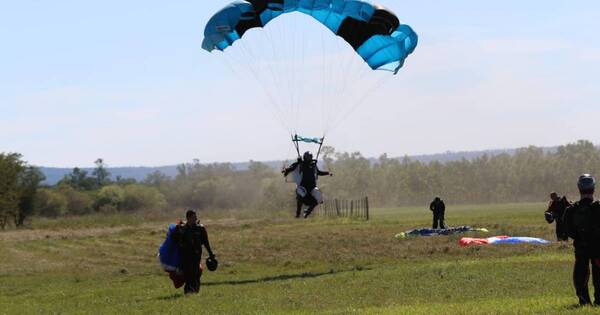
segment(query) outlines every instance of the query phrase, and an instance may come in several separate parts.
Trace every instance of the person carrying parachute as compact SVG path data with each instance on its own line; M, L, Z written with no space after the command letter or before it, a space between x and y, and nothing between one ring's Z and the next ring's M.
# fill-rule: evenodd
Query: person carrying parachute
M211 271L217 270L218 262L210 246L207 232L204 226L198 223L196 212L190 209L186 213L186 223L172 224L170 226L165 240L159 249L159 260L164 270L169 273L169 277L173 282L175 288L179 288L185 284L184 290L185 294L198 293L200 288L200 278L202 274L201 258L203 245L209 253L209 257L206 261L207 268Z

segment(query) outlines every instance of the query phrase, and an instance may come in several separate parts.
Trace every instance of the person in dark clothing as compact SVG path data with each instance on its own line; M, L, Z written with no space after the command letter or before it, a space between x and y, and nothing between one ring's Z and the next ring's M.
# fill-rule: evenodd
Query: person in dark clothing
M550 224L556 221L556 235L558 241L568 241L568 236L566 232L565 220L563 219L566 209L571 205L565 196L560 197L556 192L552 192L550 195L551 200L545 213L544 213L546 221Z
M304 219L309 216L319 203L319 202L315 197L315 190L318 192L317 184L318 176L333 176L332 173L320 170L317 165L317 161L313 159L313 155L308 151L304 153L303 158L294 163L287 168L283 170L283 175L286 176L291 172L298 171L299 174L299 178L297 182L296 197L296 218L300 217L302 206L305 205L308 207L304 212Z
M573 281L580 305L589 305L591 302L588 285L590 274L590 262L592 266L592 280L594 288L594 296L596 305L600 304L600 263L598 259L600 255L600 202L594 200L595 178L588 174L583 174L578 181L578 187L582 198L571 206L567 208L564 218L566 222L567 232L568 236L574 240L573 244L575 252L575 262L573 276Z
M178 226L177 232L174 236L174 239L180 248L183 272L185 280L184 290L185 294L198 293L200 288L200 278L202 274L201 266L202 246L206 248L210 257L214 259L215 256L211 249L206 229L203 225L199 224L195 211L189 209L186 213L186 218L187 222Z
M432 227L433 229L437 229L439 223L439 228L444 229L446 228L444 221L445 209L445 205L443 201L440 197L435 197L435 198L430 204L430 209L433 213L433 223Z

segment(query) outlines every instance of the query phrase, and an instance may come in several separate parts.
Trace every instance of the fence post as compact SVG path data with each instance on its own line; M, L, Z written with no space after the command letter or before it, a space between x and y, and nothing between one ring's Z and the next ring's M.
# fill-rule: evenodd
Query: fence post
M366 219L368 222L369 218L369 206L368 197L365 197L366 214Z
M352 200L350 206L350 216L353 217L354 215L354 200Z

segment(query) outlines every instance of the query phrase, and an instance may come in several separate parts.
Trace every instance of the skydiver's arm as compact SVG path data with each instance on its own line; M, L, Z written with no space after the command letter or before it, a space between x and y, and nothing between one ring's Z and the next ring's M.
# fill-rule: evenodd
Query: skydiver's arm
M214 257L215 256L210 246L210 245L207 232L205 227L203 225L202 228L202 232L203 244L206 249L208 252L210 257Z
M298 163L296 162L292 164L287 168L283 171L283 175L286 176L290 173L294 171L298 166Z
M333 175L330 172L326 171L321 171L318 167L318 166L316 167L317 171L317 175L320 176L324 176Z
M430 202L430 207L429 207L432 212L433 210L434 212L435 208L433 201L431 204Z
M331 173L326 171L322 171L317 169L317 175L320 176L327 176L331 174Z

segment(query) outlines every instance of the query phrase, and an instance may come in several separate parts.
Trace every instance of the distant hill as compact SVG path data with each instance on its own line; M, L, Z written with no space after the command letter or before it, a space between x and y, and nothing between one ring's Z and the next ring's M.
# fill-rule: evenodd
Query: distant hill
M496 150L470 151L437 153L438 154L408 156L410 159L426 163L437 161L444 163L465 159L470 160L486 155L492 156L506 153L511 155L515 153L517 149L498 149ZM148 167L114 167L108 169L114 180L118 175L122 178L132 178L136 180L141 181L145 179L147 175L157 171L161 172L168 176L173 177L177 175L177 165L172 165L168 166ZM72 172L72 168L63 168L39 167L46 177L45 184L54 185L66 175ZM246 170L251 162L240 162L238 163L231 163L236 170ZM283 161L268 161L263 163L275 169L279 169L283 166ZM555 147L543 148L548 152L555 152L557 148ZM81 168L91 174L94 168ZM378 160L375 157L369 160L374 163ZM402 156L397 159L402 159Z

